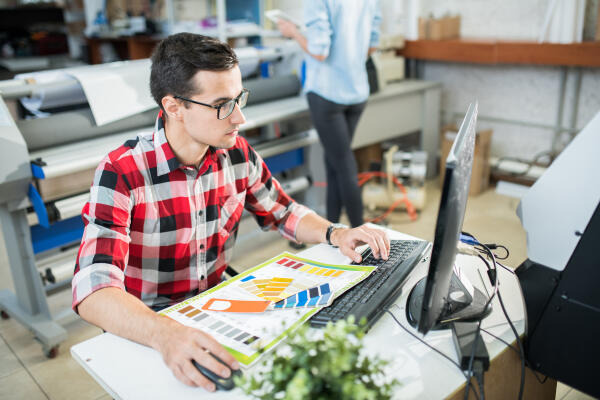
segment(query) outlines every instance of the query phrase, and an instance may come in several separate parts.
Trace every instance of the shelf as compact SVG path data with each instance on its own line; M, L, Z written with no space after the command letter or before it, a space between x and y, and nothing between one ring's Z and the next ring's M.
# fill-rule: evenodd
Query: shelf
M407 58L426 60L484 64L494 65L499 64L525 64L565 66L600 67L600 42L588 42L567 44L543 43L519 41L478 40L459 39L455 40L426 40L406 41L403 49L399 50L399 54Z

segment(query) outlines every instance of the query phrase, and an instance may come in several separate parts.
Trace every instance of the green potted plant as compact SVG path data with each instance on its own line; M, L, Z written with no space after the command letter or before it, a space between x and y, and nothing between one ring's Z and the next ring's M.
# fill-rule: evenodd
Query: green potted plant
M287 340L276 350L275 354L257 367L255 372L236 379L236 383L241 389L254 398L265 400L336 399L391 399L394 387L400 383L395 379L389 379L384 372L385 367L389 362L375 356L368 357L361 353L364 330L351 317L346 321L342 320L319 331L309 330L306 324L290 334Z

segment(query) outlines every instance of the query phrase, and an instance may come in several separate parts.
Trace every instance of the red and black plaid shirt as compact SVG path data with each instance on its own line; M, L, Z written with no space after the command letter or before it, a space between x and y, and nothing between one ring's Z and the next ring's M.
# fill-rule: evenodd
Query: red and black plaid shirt
M119 287L139 298L147 305L156 307L169 305L194 295L217 284L231 257L237 229L244 208L253 214L259 225L265 230L278 228L284 237L294 240L299 219L311 211L291 199L272 176L264 162L244 138L238 137L234 146L228 149L209 148L199 169L180 164L167 142L162 118L160 113L153 133L129 141L105 157L96 170L89 199L82 211L85 228L79 251L72 284L73 308L94 291L106 287Z

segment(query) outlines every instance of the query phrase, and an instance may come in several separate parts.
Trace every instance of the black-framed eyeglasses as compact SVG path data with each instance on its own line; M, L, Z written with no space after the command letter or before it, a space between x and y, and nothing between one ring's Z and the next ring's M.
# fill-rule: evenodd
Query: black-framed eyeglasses
M219 120L223 120L231 115L235 107L236 102L239 105L240 109L245 107L249 96L249 90L243 89L241 93L236 97L218 105L214 105L203 103L183 97L179 96L173 96L176 98L185 101L204 106L212 108L217 110L217 117Z

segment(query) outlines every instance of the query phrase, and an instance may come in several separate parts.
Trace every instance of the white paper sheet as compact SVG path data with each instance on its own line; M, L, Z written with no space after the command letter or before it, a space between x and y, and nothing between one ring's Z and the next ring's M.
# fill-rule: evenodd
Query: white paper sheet
M42 84L58 82L62 82L65 84L56 87L40 89L35 90L30 97L24 97L20 99L21 103L24 107L35 115L40 116L46 116L40 110L44 109L88 103L84 92L78 81L68 73L68 69L60 69L58 70L53 70L21 74L15 76L16 79L30 80L38 84Z
M124 61L92 66L73 68L66 70L69 74L77 79L83 88L97 126L101 126L148 110L158 106L151 95L149 86L151 61L147 59L142 60Z

